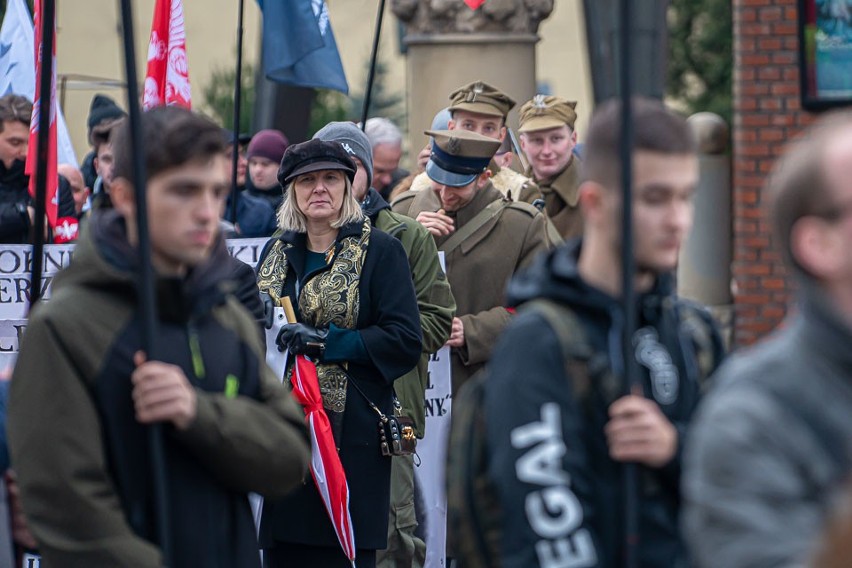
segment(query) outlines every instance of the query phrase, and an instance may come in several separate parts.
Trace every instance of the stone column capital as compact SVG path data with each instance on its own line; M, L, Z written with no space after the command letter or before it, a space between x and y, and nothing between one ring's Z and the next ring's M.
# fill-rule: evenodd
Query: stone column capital
M473 10L460 0L391 0L391 8L394 13L408 28L408 33L417 36L452 34L493 33L537 34L540 23L550 15L554 6L554 0L486 0L478 9Z

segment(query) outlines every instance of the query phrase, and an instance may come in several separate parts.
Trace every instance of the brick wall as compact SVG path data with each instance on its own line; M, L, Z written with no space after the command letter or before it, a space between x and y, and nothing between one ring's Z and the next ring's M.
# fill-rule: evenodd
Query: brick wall
M773 329L784 316L788 295L788 285L779 256L771 247L769 229L763 217L762 187L767 173L787 142L812 120L813 116L801 109L798 65L797 0L733 0L734 31L733 220L733 276L735 280L735 315L734 344L738 346L750 344Z

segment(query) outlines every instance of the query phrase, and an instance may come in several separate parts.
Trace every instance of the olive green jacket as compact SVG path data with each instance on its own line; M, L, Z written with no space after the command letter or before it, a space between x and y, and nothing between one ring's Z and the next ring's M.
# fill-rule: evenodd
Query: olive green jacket
M394 382L394 387L405 414L413 419L418 436L422 438L425 432L425 390L428 384L428 357L439 350L449 338L456 309L456 304L447 278L440 264L436 245L430 233L420 224L407 216L393 212L377 192L370 190L368 201L364 206L365 213L369 216L376 227L396 238L401 242L408 258L417 298L423 337L423 353L417 367Z
M76 250L73 264L55 278L51 301L40 302L32 312L12 380L7 424L10 453L21 491L23 508L46 565L162 567L159 550L151 543L147 515L149 470L137 466L148 461L143 427L135 421L131 390L132 357L142 343L131 248L118 223L98 221L114 213L94 214ZM159 325L155 343L158 359L180 367L196 392L196 419L183 431L164 425L163 447L169 459L165 474L172 494L168 509L175 567L212 565L214 555L230 559L230 566L256 565L256 532L246 500L249 491L281 497L304 480L310 457L302 410L267 367L255 321L227 290L233 284L222 277L229 270L224 242L219 241L213 256L182 282L158 280ZM103 228L98 240L91 234Z

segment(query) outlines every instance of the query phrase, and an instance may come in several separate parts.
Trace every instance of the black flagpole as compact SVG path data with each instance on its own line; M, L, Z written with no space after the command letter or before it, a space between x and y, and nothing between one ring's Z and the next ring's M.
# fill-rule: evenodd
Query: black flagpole
M236 226L237 220L237 206L239 197L239 193L237 185L237 174L239 159L239 141L241 106L241 95L242 87L241 83L242 69L243 40L244 28L243 22L244 8L244 0L239 0L237 47L235 78L234 109L233 120L233 141L232 174L231 176L232 188L230 214L230 222Z
M380 37L385 7L385 0L380 0L376 22L376 27L374 35L367 86L365 92L361 120L361 130L365 131L371 100L372 89L374 83Z
M37 147L37 160L35 177L35 202L33 226L33 261L30 285L30 310L41 298L41 287L43 272L43 258L45 239L46 197L48 156L48 146L50 130L51 97L53 72L53 50L55 27L55 0L43 0L39 16L42 28L41 46L41 71L39 79L39 97Z
M136 204L136 217L138 237L139 271L139 307L142 318L142 347L148 361L157 359L154 343L156 332L154 276L151 260L151 247L148 229L146 199L146 177L138 98L138 91L131 0L120 0L122 22L129 125L131 135L129 140L133 159L133 181ZM162 424L148 425L150 455L153 479L154 503L158 541L163 558L163 567L171 567L171 536L169 524L166 467Z
M635 260L633 247L632 190L632 178L633 130L631 100L632 90L631 50L632 44L631 29L632 17L631 0L620 0L620 23L621 33L620 44L621 122L620 150L622 190L622 290L624 325L622 341L625 378L628 394L642 394L633 349L633 337L637 323L635 299ZM632 568L638 567L639 521L638 517L639 503L639 483L638 466L634 463L625 463L624 467L625 515L625 567Z

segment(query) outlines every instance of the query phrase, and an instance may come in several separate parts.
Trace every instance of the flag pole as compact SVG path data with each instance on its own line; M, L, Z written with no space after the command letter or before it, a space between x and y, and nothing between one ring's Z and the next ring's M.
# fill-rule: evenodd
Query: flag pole
M365 131L371 100L372 90L374 82L377 63L378 51L385 8L385 0L379 0L379 4L373 41L368 80L364 96L363 106L361 118L361 130Z
M633 337L637 324L635 285L635 264L632 213L633 209L632 192L633 121L631 104L632 92L632 72L630 64L632 41L631 27L632 15L631 0L619 0L619 16L621 29L619 51L619 71L621 87L621 126L620 147L622 194L622 293L624 320L622 343L625 379L628 394L642 395L642 387L639 381L637 365L633 351ZM636 463L625 463L624 467L625 515L625 568L634 568L638 567L639 521L639 482L638 467Z
M41 3L39 15L42 30L40 60L39 94L36 177L35 182L35 202L33 226L33 261L30 285L30 310L41 298L45 236L47 178L50 123L53 65L53 45L55 37L55 0L35 0Z
M154 342L156 331L154 275L151 260L151 249L147 218L145 161L142 139L135 54L131 0L120 0L123 35L129 125L130 131L130 153L133 158L133 181L136 205L136 217L138 237L139 271L139 303L142 320L142 347L148 361L157 359ZM154 505L158 542L161 549L163 566L167 568L172 565L171 536L169 524L166 471L166 460L162 424L155 423L148 426L148 438L153 479Z
M236 226L237 220L237 206L239 197L239 193L237 185L237 175L239 159L239 141L241 106L241 95L242 87L241 82L244 26L243 22L244 10L244 0L239 0L238 15L238 23L237 46L235 77L234 103L233 126L233 149L231 178L232 184L232 189L230 213L230 222Z

